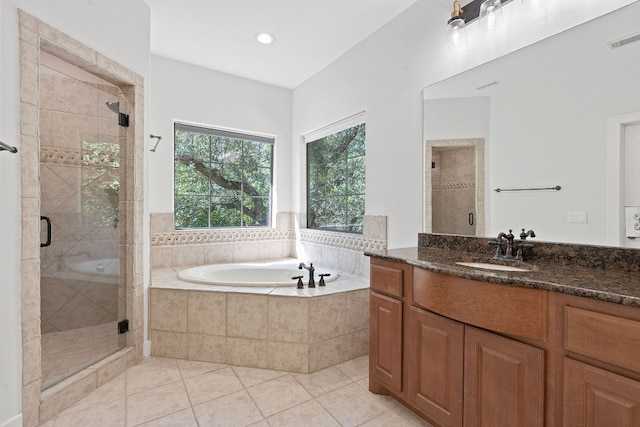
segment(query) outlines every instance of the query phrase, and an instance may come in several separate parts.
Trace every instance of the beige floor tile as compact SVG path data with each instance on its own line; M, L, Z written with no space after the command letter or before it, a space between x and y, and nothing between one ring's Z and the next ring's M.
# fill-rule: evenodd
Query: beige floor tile
M124 400L91 407L85 410L58 416L55 422L55 427L82 427L125 426L125 402Z
M323 395L317 398L318 402L341 423L342 426L356 426L380 415L391 407L384 404L384 400L380 400L371 393L354 384L351 384L342 388Z
M192 408L188 408L183 410L167 416L147 422L139 426L150 427L198 427Z
M335 367L330 367L311 374L293 374L294 377L312 396L317 397L328 392L338 389L352 383L352 380Z
M326 427L340 427L340 424L315 400L311 400L302 404L274 415L268 418L268 422L271 427L296 427L303 426Z
M258 423L263 420L262 414L246 391L243 390L193 407L200 427L219 426L223 427L246 426Z
M182 381L179 381L129 395L127 398L127 425L133 426L172 414L189 407L190 405L186 390Z
M179 359L181 360L177 360L178 366L182 375L183 379L199 376L204 374L228 367L228 365L219 363L204 362L185 360Z
M270 381L248 388L247 390L253 398L263 414L267 417L287 409L291 408L312 398L310 394L290 375L286 375Z
M432 425L416 416L412 414L400 414L393 411L386 411L373 419L360 425L362 427L386 427L390 426L399 427L433 427Z
M199 376L187 379L184 382L192 405L197 405L204 402L215 399L219 397L233 393L243 389L242 383L239 380L231 368L228 367Z
M360 380L368 375L368 367L369 361L368 354L348 361L340 364L336 365L336 369L337 368L354 381Z
M247 427L270 427L267 421L266 420L262 420L258 422L250 425Z
M127 394L129 395L143 391L153 389L160 386L180 381L181 377L176 360L172 359L158 358L150 358L145 360L126 371L127 379Z
M273 370L236 366L231 367L245 387L250 387L286 375L288 372Z

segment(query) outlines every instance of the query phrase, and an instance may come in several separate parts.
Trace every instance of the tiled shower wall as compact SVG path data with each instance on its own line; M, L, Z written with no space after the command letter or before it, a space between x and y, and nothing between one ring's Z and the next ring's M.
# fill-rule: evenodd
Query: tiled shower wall
M475 147L448 148L442 149L433 148L432 161L436 166L431 168L432 198L432 222L433 232L463 235L475 235L475 226L469 224L469 213L476 215L475 203L476 199L476 189L475 176L476 172L475 159Z
M119 102L119 89L115 86L83 82L42 66L40 76L40 103L39 107L41 198L41 213L51 218L55 228L55 238L50 246L41 249L41 328L43 334L85 327L115 321L119 318L118 298L124 299L124 279L118 287L118 276L83 273L73 268L83 262L98 259L117 259L122 227L101 226L83 217L82 200L84 193L106 178L120 181L120 170L109 168L109 159L105 159L104 165L83 162L83 142L120 144L120 131L116 115L106 107L105 102ZM116 209L119 199L113 208L105 192L98 190L91 198L105 210Z
M295 257L346 273L364 277L369 277L369 259L364 256L364 251L386 249L386 216L364 216L364 235L328 232L317 230L296 228L295 214L287 212L277 213L276 228L183 230L175 230L172 213L151 214L151 268L162 268L209 264L239 262Z

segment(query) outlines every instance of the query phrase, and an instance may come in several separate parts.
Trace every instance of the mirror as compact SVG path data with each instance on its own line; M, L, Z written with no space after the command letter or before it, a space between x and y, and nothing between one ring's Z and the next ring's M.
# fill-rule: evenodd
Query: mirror
M640 161L625 161L625 133L625 129L640 125L640 25L636 18L640 13L640 1L614 12L428 87L423 90L425 166L424 201L424 231L430 232L434 217L430 175L433 141L476 139L484 140L484 195L485 229L477 235L492 236L509 229L519 232L521 228L533 229L540 241L640 247L640 243L626 238L624 206L640 205L640 183L624 176L638 176ZM610 48L608 43L620 39L636 39L615 49Z

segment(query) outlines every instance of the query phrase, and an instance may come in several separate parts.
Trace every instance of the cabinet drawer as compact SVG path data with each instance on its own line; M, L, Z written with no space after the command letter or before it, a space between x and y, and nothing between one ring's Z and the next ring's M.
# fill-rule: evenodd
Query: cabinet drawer
M546 341L548 301L546 292L541 290L494 284L441 274L415 268L413 280L413 304L458 321L493 331L528 338Z
M640 321L568 306L564 306L564 346L566 350L570 351L621 367L640 372Z
M403 286L406 276L410 275L411 267L405 264L397 263L372 258L371 263L370 286L371 290L377 291L394 297L403 298Z

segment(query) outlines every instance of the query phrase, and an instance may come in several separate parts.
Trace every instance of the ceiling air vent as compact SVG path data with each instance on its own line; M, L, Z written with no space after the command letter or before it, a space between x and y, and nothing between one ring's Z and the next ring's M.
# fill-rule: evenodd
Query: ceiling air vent
M607 43L607 44L610 49L616 49L632 43L640 41L640 32L634 34L626 36L622 38L608 42Z

